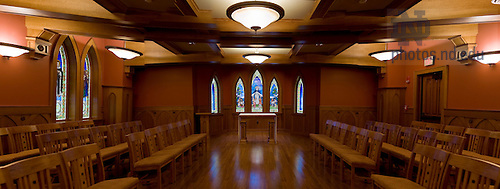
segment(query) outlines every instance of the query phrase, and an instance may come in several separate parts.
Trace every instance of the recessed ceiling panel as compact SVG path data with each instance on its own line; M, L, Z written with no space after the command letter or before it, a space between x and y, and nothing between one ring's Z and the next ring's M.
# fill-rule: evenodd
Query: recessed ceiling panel
M149 3L143 0L120 0L128 7L145 10L149 10L154 11L161 12L178 9L177 8L175 4L174 1L164 0L156 0L152 1Z
M241 55L249 53L255 53L256 51L260 53L267 54L287 54L290 52L291 48L249 48L222 48L222 49L224 52L224 54L241 54Z
M315 5L316 0L259 0L262 1L266 1L274 3L279 5L285 9L285 15L283 19L303 19L307 17L312 11ZM211 10L214 18L227 18L226 13L226 9L230 6L237 3L245 1L246 0L195 0L196 3L201 10ZM254 0L247 0L252 1Z
M329 10L332 11L339 11L354 12L372 10L380 10L386 8L393 0L336 0L332 5Z

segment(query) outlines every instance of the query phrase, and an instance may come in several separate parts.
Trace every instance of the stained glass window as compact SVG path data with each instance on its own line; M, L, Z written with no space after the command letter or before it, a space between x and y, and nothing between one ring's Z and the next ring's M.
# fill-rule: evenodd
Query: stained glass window
M272 82L271 80L270 91L270 112L278 112L279 110L278 106L279 100L279 90L278 85L276 79L277 78L273 78Z
M241 78L239 78L236 85L236 112L245 112L245 103L244 99L245 99L244 89L244 85Z
M296 98L297 96L296 103L296 113L303 113L303 107L304 107L303 103L304 89L303 85L302 78L299 77L299 79L297 83L296 90Z
M215 77L212 79L211 86L211 113L218 113L219 109L218 107L219 105L219 95L218 90L219 92L217 81Z
M87 55L85 59L84 65L83 82L83 118L85 119L90 118L91 100L91 66L91 62L88 55Z
M65 120L66 118L67 92L67 60L65 48L62 45L59 49L59 52L57 60L57 72L56 93L56 120Z
M263 110L263 88L262 77L259 71L257 70L256 70L252 77L251 90L252 112L262 112Z

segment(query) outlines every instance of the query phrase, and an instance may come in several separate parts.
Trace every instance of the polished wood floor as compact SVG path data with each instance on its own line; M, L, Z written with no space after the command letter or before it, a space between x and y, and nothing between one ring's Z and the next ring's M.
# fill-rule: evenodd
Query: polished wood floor
M313 160L311 140L305 136L298 136L280 132L278 135L278 144L268 144L266 133L260 132L258 133L248 133L248 144L237 144L237 133L231 133L218 136L211 138L208 156L204 156L193 165L188 170L185 174L179 175L177 182L166 187L171 188L261 188L349 188L349 180L341 182L338 171L332 174L321 163L317 163ZM356 182L356 188L367 188L372 186L361 181L361 179Z

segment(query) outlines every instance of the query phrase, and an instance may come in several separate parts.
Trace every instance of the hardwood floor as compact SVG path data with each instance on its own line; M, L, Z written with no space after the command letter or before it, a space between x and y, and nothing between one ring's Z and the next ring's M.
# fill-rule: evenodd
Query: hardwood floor
M178 179L174 184L170 184L167 188L288 188L349 188L349 180L341 182L338 171L333 174L329 173L329 169L325 169L322 164L316 163L313 160L311 140L305 136L298 136L280 132L278 135L278 144L267 144L267 134L263 132L256 133L252 132L248 135L248 144L238 144L236 133L225 134L211 138L210 143L208 156L203 156L201 160L197 160L188 170L185 174L179 174ZM371 186L363 182L359 179L356 183L357 188L366 188Z

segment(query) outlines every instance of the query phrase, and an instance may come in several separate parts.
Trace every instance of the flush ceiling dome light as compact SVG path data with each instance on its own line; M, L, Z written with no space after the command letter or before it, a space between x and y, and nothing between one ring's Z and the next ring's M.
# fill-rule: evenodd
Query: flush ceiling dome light
M500 60L500 51L491 51L487 52L484 52L472 55L471 54L471 58L483 64L495 64L499 62Z
M249 54L246 54L242 56L247 59L252 63L255 64L259 64L263 63L263 62L271 57L270 55L257 53L253 53Z
M0 42L0 55L1 55L8 58L11 57L16 57L28 52L34 49L32 49L28 47L12 44L8 43Z
M105 46L105 48L112 52L114 54L118 57L122 59L123 59L127 60L132 59L136 57L144 55L141 52L126 48L113 46Z
M283 8L276 4L270 2L256 1L246 1L231 5L226 11L227 17L235 21L240 23L248 28L256 31L262 29L266 27L270 24L283 18L285 13Z
M391 60L398 55L404 52L403 50L384 50L382 51L378 51L370 53L369 56L373 57L381 61L384 61Z

